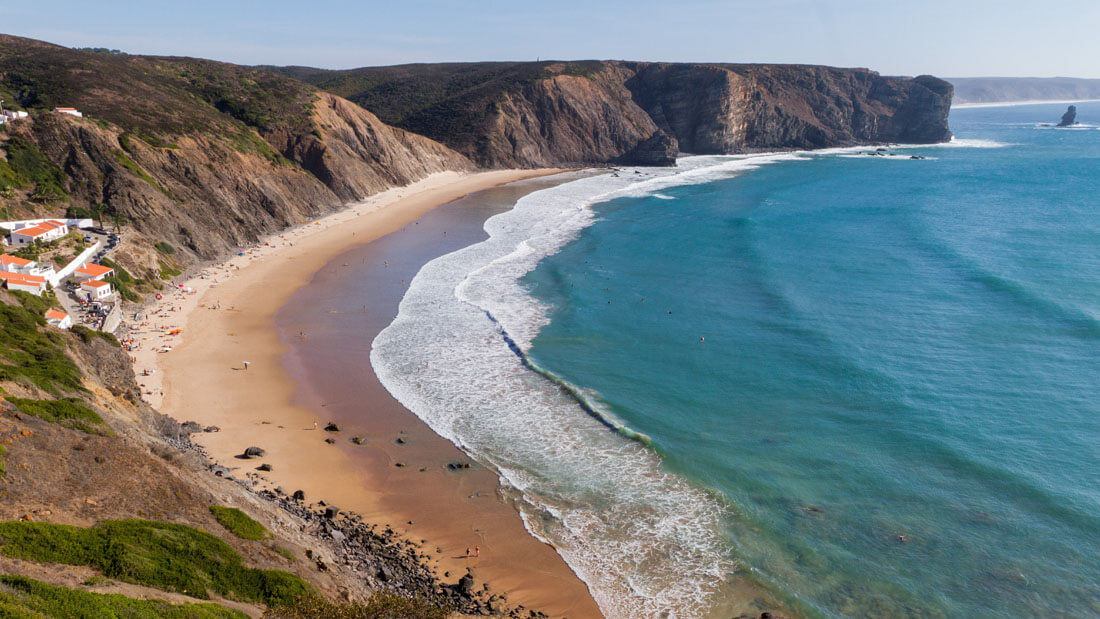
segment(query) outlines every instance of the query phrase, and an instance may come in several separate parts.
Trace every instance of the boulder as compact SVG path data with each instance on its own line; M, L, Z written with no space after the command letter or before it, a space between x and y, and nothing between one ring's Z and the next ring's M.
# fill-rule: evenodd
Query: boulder
M324 514L325 518L331 520L335 518L339 512L339 508L332 505L330 505L325 508Z
M297 490L292 494L292 499L296 501L305 501L305 495L303 490Z
M220 427L213 425L209 426L207 426L203 431L207 433L213 433L220 432Z
M353 436L350 440L353 444L360 445L362 445L365 441L364 437L358 436Z
M666 132L658 130L648 138L640 142L631 150L619 158L618 162L630 165L653 166L661 166L670 167L676 165L676 158L679 152L677 140Z
M266 452L261 448L252 446L246 449L242 454L244 458L263 457Z
M256 470L265 472L269 472L273 469L271 465L267 463L264 463L259 466L258 466Z
M1063 115L1057 126L1060 127L1067 127L1076 124L1076 113L1077 109L1075 105L1069 105L1066 112Z
M456 586L457 591L463 595L468 597L473 595L474 591L474 580L471 574L468 573L461 577Z
M328 444L335 444L335 439L331 438L326 438L324 442L325 442Z
M340 430L339 426L334 422L329 422L324 428L325 431L330 432L339 432Z

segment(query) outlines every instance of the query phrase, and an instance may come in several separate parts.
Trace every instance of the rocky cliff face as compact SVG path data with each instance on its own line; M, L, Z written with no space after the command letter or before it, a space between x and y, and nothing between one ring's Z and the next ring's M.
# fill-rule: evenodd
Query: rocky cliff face
M116 256L139 277L157 281L160 260L186 264L197 258L210 259L269 233L312 219L387 188L408 184L436 172L473 170L474 166L466 157L432 140L386 124L365 109L301 82L255 69L194 59L117 56L72 50L31 40L0 35L0 96L8 107L24 106L31 116L0 127L0 205L9 208L8 217L59 216L63 210L88 212L95 204L105 205L105 220L128 220L126 241ZM78 107L84 119L48 111L55 105ZM180 250L169 258L151 251L158 240Z
M635 101L665 130L677 138L681 151L698 154L721 154L774 149L807 149L887 142L928 143L951 139L946 121L951 99L951 85L928 75L913 79L884 77L869 71L793 65L717 65L637 64L634 76L627 82Z
M405 185L438 171L473 169L470 160L431 140L388 126L360 107L329 95L322 95L316 113L319 135L275 135L270 138L285 152L285 159L273 159L262 152L245 152L205 135L178 136L172 148L155 147L138 138L127 138L117 129L60 114L46 113L12 125L8 131L36 146L64 172L73 205L102 203L129 220L131 265L147 261L155 266L153 255L139 251L160 240L185 251L181 256L209 259L266 235L336 210L347 202L355 201L391 187Z
M928 143L951 139L946 122L952 95L952 85L928 75L915 78L885 77L868 70L796 65L685 64L591 61L563 63L490 63L455 65L416 65L331 72L290 68L283 71L334 91L380 114L384 120L430 136L471 157L483 166L540 166L567 163L638 163L648 165L672 165L675 153L726 154L766 150L815 148L894 142Z

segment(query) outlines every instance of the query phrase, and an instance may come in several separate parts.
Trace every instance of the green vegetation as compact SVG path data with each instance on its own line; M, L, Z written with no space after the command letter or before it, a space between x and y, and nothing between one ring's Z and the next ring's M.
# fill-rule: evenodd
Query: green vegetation
M271 535L264 526L237 508L213 505L209 507L216 520L229 531L238 537L249 540L260 540L265 539Z
M141 296L130 287L140 287L144 284L144 280L134 278L128 271L116 263L105 258L100 260L100 264L114 269L115 274L104 277L103 280L109 282L124 300L135 302L140 302Z
M272 549L279 554L290 561L294 563L297 559L293 552L289 549L285 547L275 545ZM2 464L1 460L0 464Z
M165 255L171 255L175 253L175 248L167 242L161 241L157 241L154 245L155 249L159 252Z
M83 391L80 372L73 362L65 353L64 335L54 330L42 331L38 328L47 324L42 313L13 305L0 304L0 358L5 362L0 364L0 381L28 380L43 391L59 396L62 391Z
M164 261L158 261L160 269L159 272L161 279L168 280L181 274L183 270Z
M279 606L290 605L305 597L317 594L310 585L295 575L277 570L263 570L244 566L241 557L227 544L211 534L183 525L142 520L107 520L89 528L34 522L0 522L0 552L11 557L40 562L92 566L109 578L181 593L202 599L209 599L211 592L230 598Z
M70 328L70 331L80 337L85 344L90 343L97 338L104 340L114 347L121 348L121 344L114 334L89 328L83 325L75 325Z
M11 575L0 575L0 616L26 618L67 617L87 619L203 619L242 618L247 617L242 613L211 603L173 605L161 600L139 600L116 594L100 594L54 586L24 577Z
M366 603L333 603L317 596L304 597L292 605L272 609L265 614L266 619L312 619L322 617L326 619L444 619L449 616L449 610L418 598L406 598L390 592L376 592Z
M3 457L7 452L7 447L0 443L0 478L4 477L6 473L5 464Z
M21 413L34 416L56 424L75 429L92 434L106 434L108 431L102 419L96 412L85 406L80 398L70 398L55 400L39 400L9 397L6 399L18 408Z
M21 182L13 183L17 187L24 187L33 182L34 189L31 199L39 202L51 202L66 198L68 194L64 188L66 175L56 166L35 146L20 136L12 136L4 146L7 156L6 168ZM6 182L7 174L0 169L0 182Z
M127 155L123 150L116 150L114 153L116 160L125 168L146 182L171 199L176 200L175 196L161 185L150 175Z
M38 296L22 291L9 291L20 303L23 308L36 315L41 316L49 309L54 308L61 308L53 291L48 291L40 296Z

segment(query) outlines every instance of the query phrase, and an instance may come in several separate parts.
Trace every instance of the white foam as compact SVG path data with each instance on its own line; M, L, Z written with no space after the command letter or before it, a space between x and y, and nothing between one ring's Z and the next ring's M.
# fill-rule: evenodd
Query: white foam
M433 260L414 277L400 305L397 318L372 343L371 362L382 384L403 404L427 422L431 428L498 473L506 493L513 496L529 531L555 548L589 588L607 617L693 617L704 613L735 567L721 533L722 505L706 492L663 470L658 454L643 444L613 431L582 409L568 391L528 368L508 343L509 338L524 352L547 320L548 309L530 295L519 280L545 257L560 250L596 219L591 205L620 197L653 195L665 188L726 178L768 163L806 158L805 152L747 156L685 157L674 169L628 168L576 180L524 196L513 209L486 221L487 240Z
M920 145L921 148L946 147L969 148L1001 148L1016 145L1011 143L999 142L995 140L970 138L972 139L961 139L954 136L951 141L942 143L925 145Z

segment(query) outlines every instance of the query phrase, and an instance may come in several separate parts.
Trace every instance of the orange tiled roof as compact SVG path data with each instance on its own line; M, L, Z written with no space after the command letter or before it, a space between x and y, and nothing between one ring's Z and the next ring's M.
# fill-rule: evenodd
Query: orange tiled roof
M6 280L10 283L15 282L13 283L33 284L44 285L47 280L43 277L33 275L17 273L0 272L0 279Z
M24 228L13 231L13 232L24 236L33 237L39 236L47 233L53 230L52 226L48 228L38 225Z
M33 261L6 254L2 254L0 257L0 264L13 264L19 266L27 266L33 263Z
M45 312L45 317L48 319L62 320L68 317L68 314L64 312L58 310L50 309Z
M75 270L76 272L81 274L88 275L92 277L98 277L113 272L113 268L106 267L97 263L89 263Z
M97 288L110 285L109 282L94 280L90 281L86 281L81 284L83 286L88 286L92 287Z

